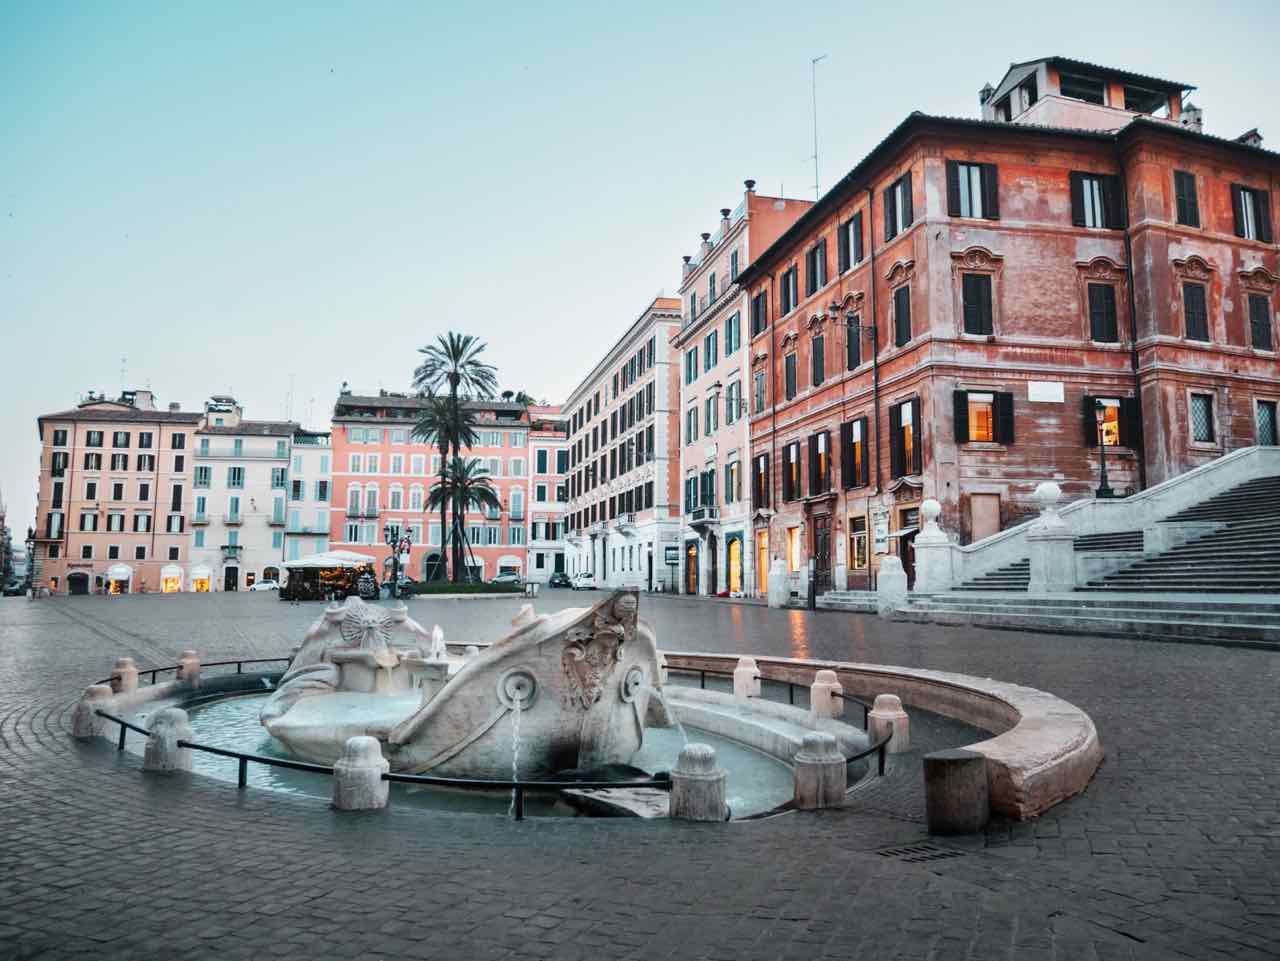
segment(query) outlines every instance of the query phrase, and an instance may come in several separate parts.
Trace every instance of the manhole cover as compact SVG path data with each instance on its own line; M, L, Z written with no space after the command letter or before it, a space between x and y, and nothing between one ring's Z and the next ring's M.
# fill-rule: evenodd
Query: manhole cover
M962 857L966 852L940 847L926 843L881 849L877 853L881 856L891 858L910 863L915 863Z

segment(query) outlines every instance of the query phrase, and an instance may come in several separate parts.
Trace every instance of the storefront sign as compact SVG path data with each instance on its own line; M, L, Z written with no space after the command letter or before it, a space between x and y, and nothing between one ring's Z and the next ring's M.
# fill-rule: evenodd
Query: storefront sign
M889 529L890 511L886 508L878 508L873 513L874 553L879 554L884 554L888 552Z
M665 554L665 564L672 566L678 565L679 561L679 548L676 546L668 546L664 548Z

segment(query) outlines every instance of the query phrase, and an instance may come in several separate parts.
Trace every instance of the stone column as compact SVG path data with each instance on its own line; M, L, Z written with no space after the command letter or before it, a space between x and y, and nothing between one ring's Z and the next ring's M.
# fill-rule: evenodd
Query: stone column
M916 574L914 592L923 594L949 591L953 584L953 566L952 544L937 522L942 509L941 504L935 499L930 498L923 502L920 509L923 526L914 539Z
M889 694L876 695L872 710L867 714L867 733L871 743L876 743L892 730L892 735L887 747L887 753L892 754L904 753L910 749L909 719L897 695Z
M716 754L711 746L700 743L689 743L684 746L671 773L672 783L669 814L671 818L698 821L725 821L728 817L726 801L727 773L716 765Z
M110 684L113 694L127 694L136 691L138 686L138 670L132 657L124 656L117 659L113 667Z
M844 702L838 695L844 693L834 670L824 669L818 671L810 688L810 723L814 723L816 720L844 716Z
M73 709L72 718L72 736L78 739L89 739L105 735L108 722L94 712L100 708L105 709L109 708L112 696L112 688L107 685L92 685L85 689L80 700Z
M167 708L157 712L147 725L150 732L145 750L143 770L161 773L178 772L189 772L192 767L192 750L178 745L180 739L189 739L192 733L186 711L176 708Z
M770 564L768 573L767 602L770 608L784 608L788 601L787 575L785 562L780 558L776 558Z
M382 779L382 775L389 772L389 762L383 757L378 739L370 736L355 736L346 741L342 755L334 765L332 807L341 810L367 810L384 808L387 804L389 795L389 782Z
M900 559L894 555L883 555L880 560L877 577L877 601L878 611L881 617L892 617L896 608L906 603L907 594L907 577Z
M794 803L799 810L811 810L842 805L847 787L847 770L846 761L833 734L822 732L811 732L804 735L801 749L795 756L793 762L794 786Z
M961 834L981 831L990 819L989 789L985 756L978 752L962 749L933 752L923 759L928 830L932 834Z
M1041 509L1041 515L1033 524L1027 536L1030 565L1029 593L1062 593L1074 591L1075 584L1074 535L1058 514L1057 505L1061 497L1061 488L1055 482L1043 482L1036 487L1034 496Z
M201 667L199 656L194 650L184 650L179 659L176 680L189 682L194 686L198 686Z
M668 665L665 653L658 651L658 678L655 686L660 688L667 685L669 678Z
M761 693L761 685L758 667L753 657L745 656L739 658L737 665L733 673L733 685L735 699L740 702L745 702L752 697L759 697Z

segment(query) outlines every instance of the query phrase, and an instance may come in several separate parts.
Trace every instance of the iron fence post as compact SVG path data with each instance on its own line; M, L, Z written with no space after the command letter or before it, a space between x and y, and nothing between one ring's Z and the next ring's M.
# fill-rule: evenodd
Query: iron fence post
M124 750L127 732L127 728L121 723L119 726L119 732L117 748L119 752Z
M245 789L247 785L247 774L248 760L245 756L238 759L238 789Z

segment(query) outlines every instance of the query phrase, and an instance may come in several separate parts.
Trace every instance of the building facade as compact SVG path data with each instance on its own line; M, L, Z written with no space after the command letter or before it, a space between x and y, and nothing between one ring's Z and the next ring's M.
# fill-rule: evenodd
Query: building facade
M206 402L204 415L196 435L190 583L191 591L243 591L261 580L280 582L283 571L286 506L295 422L244 420L242 407L232 397L215 396Z
M598 586L678 590L680 526L678 423L679 388L678 357L670 341L680 329L680 301L660 296L652 301L567 399L563 411L568 423L568 500L566 516L569 574L592 573Z
M76 408L42 416L36 421L42 447L33 564L40 573L39 585L56 594L114 593L183 590L189 579L191 538L188 517L192 505L193 443L201 414L181 411L176 404L159 410L150 390L129 390L115 400L91 392Z
M335 402L331 438L333 460L329 547L376 556L384 577L391 576L391 549L384 541L387 526L398 526L411 541L410 551L400 557L404 572L417 580L430 580L444 576L439 512L426 510L429 494L440 478L440 456L434 445L414 438L411 432L427 402L419 395L381 391L378 395L358 395L344 390ZM482 461L503 505L499 511L468 511L462 523L467 545L464 562L471 576L485 581L504 571L527 575L530 417L524 404L499 401L467 401L476 414L479 443L462 454Z
M569 454L566 427L561 406L534 406L529 408L530 424L529 552L528 580L545 584L554 573L567 573L564 521L568 499Z
M1181 109L1186 85L1058 59L1015 65L1000 86L982 92L985 121L911 115L744 271L750 336L752 477L757 543L768 547L771 580L782 577L788 594L804 596L812 568L817 588L871 586L880 558L896 552L912 577L912 543L922 499L935 497L943 504L943 524L965 543L997 532L1035 512L1030 495L1038 482L1052 478L1074 499L1099 487L1100 455L1105 452L1110 486L1120 493L1152 485L1241 446L1274 442L1279 377L1274 316L1279 266L1271 213L1280 179L1280 158L1246 138L1234 141L1200 134Z
M332 451L329 433L299 429L293 431L287 493L286 526L284 532L284 560L289 561L328 550L330 534Z
M680 296L683 307L682 326L671 344L680 358L680 474L683 511L680 547L681 574L680 589L688 594L754 596L767 585L767 566L756 572L748 472L750 456L748 406L751 367L745 339L746 296L736 280L756 252L768 248L813 202L760 196L749 179L742 200L735 209L723 208L716 233L703 233L697 253L684 258Z

